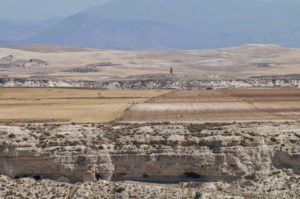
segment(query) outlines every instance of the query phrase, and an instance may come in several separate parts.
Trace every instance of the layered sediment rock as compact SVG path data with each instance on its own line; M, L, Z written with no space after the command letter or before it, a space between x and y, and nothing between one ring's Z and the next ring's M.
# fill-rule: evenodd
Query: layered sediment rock
M113 182L100 182L101 180L114 181L121 181L128 180L140 182L167 183L179 183L188 182L197 185L194 191L205 185L215 186L219 183L221 187L228 186L239 191L243 189L239 185L246 180L252 183L249 190L256 186L258 181L263 181L277 174L281 176L277 180L279 184L285 180L292 180L291 187L284 188L291 191L293 186L299 186L299 181L292 181L299 178L300 169L299 165L300 159L300 125L296 123L261 123L237 124L230 124L98 124L68 125L0 126L1 147L0 152L0 174L12 178L5 181L16 181L14 179L32 178L36 180L48 179L60 182L76 183L83 182L89 182L93 184L87 184L90 188L105 183L112 187ZM179 198L183 198L185 188L179 186ZM134 186L141 186L146 189L145 185L132 185L133 187L126 189L127 195ZM196 194L191 190L190 195ZM290 194L297 194L293 190ZM44 184L50 180L44 180ZM73 193L79 194L79 190Z

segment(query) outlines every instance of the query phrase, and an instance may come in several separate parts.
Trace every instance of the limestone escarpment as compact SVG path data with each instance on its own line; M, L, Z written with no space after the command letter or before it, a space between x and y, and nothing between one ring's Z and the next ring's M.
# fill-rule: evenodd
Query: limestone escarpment
M54 194L65 193L59 197L83 198L85 194L99 197L105 193L110 198L130 198L131 195L140 194L140 197L151 198L163 198L164 194L168 198L189 198L194 197L201 192L201 197L225 198L233 195L246 198L251 195L255 198L259 196L270 198L275 198L278 194L284 197L293 198L299 193L295 187L299 186L300 123L270 123L261 123L199 124L157 124L153 123L143 124L88 124L52 125L0 126L0 170L1 180L6 183L0 189L8 191L15 190L14 193L32 186L33 182L30 178L35 179L41 193L36 193L38 197L42 193L49 193L44 189L49 185ZM140 182L164 183L173 184L168 186L155 184L149 185ZM19 187L15 189L8 188L8 185ZM65 186L62 191L57 186ZM134 181L128 184L122 181ZM151 193L156 193L156 197Z
M260 125L256 127L252 124L229 124L222 126L218 125L176 124L116 124L94 125L89 124L85 125L68 125L26 126L22 127L16 126L1 126L1 162L0 171L2 175L18 178L26 176L37 176L58 180L61 176L72 182L85 181L92 181L98 178L109 180L114 179L119 180L130 179L137 180L182 181L189 179L204 181L217 180L232 180L251 175L268 175L275 168L291 168L294 172L299 173L299 135L297 131L300 127L296 124L290 125L280 123L279 127L269 124Z
M97 81L69 80L47 79L39 79L5 78L0 78L0 87L57 87L80 88L94 88L117 89L206 89L229 88L241 88L264 87L300 87L300 82L299 77L294 78L288 78L274 77L274 79L253 78L245 79L229 79L231 80L223 79L217 79L213 80L205 79L190 79L172 78L168 77L161 79L157 78L151 79L128 79Z

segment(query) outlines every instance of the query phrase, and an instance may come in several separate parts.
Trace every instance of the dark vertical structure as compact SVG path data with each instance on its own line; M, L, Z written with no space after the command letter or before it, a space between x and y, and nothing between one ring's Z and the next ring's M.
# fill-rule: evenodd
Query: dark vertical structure
M170 72L171 76L173 73L173 69L174 68L170 67Z

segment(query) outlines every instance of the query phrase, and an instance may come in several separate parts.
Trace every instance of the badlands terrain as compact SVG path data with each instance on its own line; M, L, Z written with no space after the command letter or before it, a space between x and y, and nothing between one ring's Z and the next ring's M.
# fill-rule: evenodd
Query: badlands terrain
M101 50L42 45L29 46L0 49L0 198L38 198L60 198L64 199L79 198L148 198L157 199L182 198L186 199L245 198L300 198L300 69L300 51L273 45L249 45L224 49L176 51L172 52L144 51L125 51ZM169 74L171 66L175 74Z

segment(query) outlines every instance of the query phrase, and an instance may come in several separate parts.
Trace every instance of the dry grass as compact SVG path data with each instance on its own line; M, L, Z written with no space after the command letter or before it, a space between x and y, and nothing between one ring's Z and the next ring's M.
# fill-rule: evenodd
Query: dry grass
M72 89L64 88L66 89L50 88L0 88L0 100L11 99L16 99L20 100L27 99L60 99L73 98L71 99L78 98L135 98L149 98L156 97L163 94L167 93L170 91L162 90L116 90L94 89Z
M106 122L114 120L122 115L123 111L135 103L140 103L166 93L170 91L156 90L147 91L139 90L114 90L82 89L65 89L31 88L0 88L0 122L39 122L43 123L48 122Z

